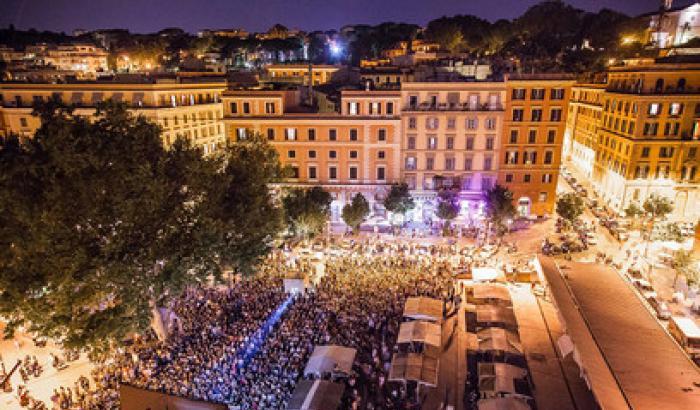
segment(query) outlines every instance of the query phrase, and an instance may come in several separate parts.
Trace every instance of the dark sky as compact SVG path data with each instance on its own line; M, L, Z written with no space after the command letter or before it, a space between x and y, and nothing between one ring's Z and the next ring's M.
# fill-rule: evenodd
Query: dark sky
M127 28L134 32L153 32L165 27L180 27L191 32L204 28L219 28L242 27L252 31L264 31L272 25L279 22L291 28L308 30L339 28L345 24L362 23L374 24L385 21L401 21L424 25L430 20L443 15L472 14L491 20L516 17L539 0L0 0L0 27L6 27L11 23L19 29L31 28L70 32L76 28L94 29L101 28ZM658 9L659 0L567 0L570 4L583 9L596 11L605 7L615 9L631 15L635 15ZM692 0L675 0L676 4L689 4Z

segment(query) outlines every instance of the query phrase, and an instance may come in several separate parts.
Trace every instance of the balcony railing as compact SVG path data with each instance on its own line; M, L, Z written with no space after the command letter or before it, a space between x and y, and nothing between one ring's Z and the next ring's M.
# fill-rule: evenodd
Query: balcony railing
M406 105L402 110L412 112L427 111L429 112L434 111L439 111L452 112L457 111L464 112L503 111L503 107L501 103L495 104L489 104L453 103L445 103L433 104L425 102L415 105Z

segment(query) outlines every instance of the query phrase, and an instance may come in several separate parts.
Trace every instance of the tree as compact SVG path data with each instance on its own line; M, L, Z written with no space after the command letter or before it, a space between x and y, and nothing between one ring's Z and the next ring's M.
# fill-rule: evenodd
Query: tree
M222 264L245 274L250 273L261 258L271 250L274 240L282 227L282 209L275 205L269 185L284 176L277 151L259 133L225 147L221 159L224 171L218 176L217 189L212 195L212 208L215 212L215 218L221 229L222 243L217 252L221 257Z
M692 256L692 252L682 249L676 252L674 256L673 265L675 272L673 286L676 287L678 278L681 276L685 277L688 284L698 284L698 277L699 273L697 268L695 259Z
M668 198L655 194L651 194L645 201L643 204L644 211L648 214L652 221L655 221L659 219L662 219L673 211L673 206L671 202Z
M330 214L330 207L332 200L331 195L321 187L314 187L308 190L297 188L291 190L283 197L282 201L288 226L291 231L303 238L316 235L321 232Z
M556 204L556 211L571 227L582 214L584 210L584 204L582 198L574 192L569 192L559 197Z
M141 117L134 117L121 104L105 103L99 107L93 119L83 117L51 101L39 111L43 123L32 139L23 144L13 137L3 140L0 149L0 315L9 320L5 335L10 337L18 326L24 325L33 333L56 339L66 347L86 347L97 351L121 340L129 333L147 331L156 307L164 305L190 283L204 281L209 275L218 273L218 258L210 252L217 242L218 227L208 210L207 191L219 166L216 161L202 157L199 150L180 139L167 152L163 147L158 126Z
M352 199L351 203L345 205L342 210L342 217L345 223L352 228L353 232L357 232L358 228L368 215L370 211L368 202L361 193L357 193Z
M633 225L638 228L637 222L640 217L644 215L644 210L635 202L631 202L624 210L626 217L632 219Z
M458 216L459 212L459 207L458 194L455 190L443 188L438 194L438 198L436 216L444 221L443 228L443 234L447 234L450 226L450 222Z
M508 231L507 221L515 216L516 210L513 201L513 193L506 187L497 184L485 192L485 209L487 218L492 225L499 238L503 236Z
M390 212L403 216L415 207L415 203L410 194L408 186L406 183L394 183L391 187L389 192L383 203L385 208Z

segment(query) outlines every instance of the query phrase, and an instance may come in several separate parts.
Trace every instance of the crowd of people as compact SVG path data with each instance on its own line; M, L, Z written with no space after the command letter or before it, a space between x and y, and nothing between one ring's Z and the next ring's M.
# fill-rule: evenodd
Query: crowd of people
M336 246L324 256L325 273L316 285L299 294L285 294L282 279L293 270L311 269L303 260L292 268L288 262L294 252L276 251L264 262L255 276L241 279L229 287L190 287L168 307L177 319L167 340L161 341L152 334L144 335L119 349L94 367L92 381L82 378L73 387L55 390L51 405L56 409L119 409L119 384L192 399L225 404L232 410L284 409L315 347L329 344L355 348L357 352L352 373L340 380L346 385L342 409L414 408L416 397L406 393L404 385L387 381L405 300L412 296L426 296L445 299L451 294L453 271L447 266L466 257L454 246L421 246L375 242L350 243ZM280 320L270 322L277 310Z

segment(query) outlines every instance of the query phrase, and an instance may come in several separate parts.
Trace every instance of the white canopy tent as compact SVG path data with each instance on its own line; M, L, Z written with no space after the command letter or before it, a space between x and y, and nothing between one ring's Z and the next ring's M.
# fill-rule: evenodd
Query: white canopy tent
M409 318L416 320L422 320L441 323L443 316L443 302L437 299L425 297L411 297L406 300L403 316Z
M430 322L417 320L415 321L405 322L401 324L397 341L398 344L407 343L418 342L437 347L441 347L441 329L440 325Z
M475 282L486 282L500 280L506 280L502 272L495 268L489 267L476 267L472 269L472 280Z
M487 397L491 397L502 396L506 394L519 395L523 394L517 390L516 382L527 378L527 370L505 363L479 363L478 367L479 393Z
M286 293L290 293L294 294L299 293L304 293L306 288L308 287L308 279L304 278L284 278L283 281L284 289Z
M305 376L312 375L320 376L324 374L332 372L348 374L352 373L352 367L357 349L334 345L328 345L326 346L316 346L305 368L304 373Z
M468 346L470 350L483 352L492 351L499 351L512 354L523 354L523 349L518 336L514 332L504 329L492 327L481 330L476 333L468 333Z
M344 389L342 384L324 380L300 380L297 384L293 393L287 405L287 410L334 410L339 409Z
M476 317L478 323L502 323L508 326L517 327L517 321L513 311L511 308L488 305L475 305Z

